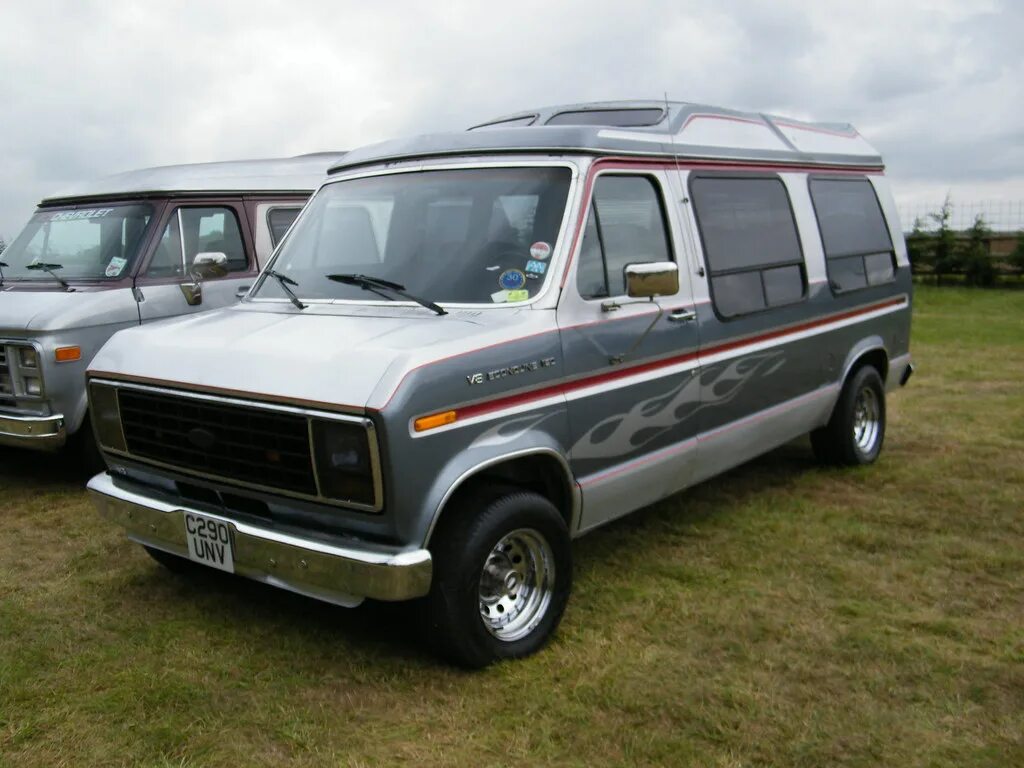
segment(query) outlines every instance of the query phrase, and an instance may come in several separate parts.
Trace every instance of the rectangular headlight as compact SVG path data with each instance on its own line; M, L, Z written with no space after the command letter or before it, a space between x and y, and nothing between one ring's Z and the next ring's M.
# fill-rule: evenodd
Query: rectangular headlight
M321 495L330 499L378 508L374 454L368 430L360 424L316 419L312 423L313 442L317 475Z
M23 376L23 383L25 390L25 394L31 396L37 396L41 395L42 391L41 379L34 376Z
M96 439L101 448L126 452L126 445L121 423L116 387L92 382L89 386L89 406L92 416L93 427Z
M20 366L23 368L38 368L38 355L35 348L31 346L19 346L18 350Z

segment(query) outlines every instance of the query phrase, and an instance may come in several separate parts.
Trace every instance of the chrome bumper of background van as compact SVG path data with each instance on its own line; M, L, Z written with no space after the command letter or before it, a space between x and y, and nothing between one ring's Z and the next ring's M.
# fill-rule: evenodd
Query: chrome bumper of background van
M225 521L233 527L235 572L243 576L318 599L346 606L357 605L364 598L395 601L421 597L429 591L432 573L431 554L425 549L403 551L361 542L358 546L336 545L258 527L205 511L159 500L117 486L108 472L93 477L87 487L100 514L123 527L133 541L182 556L187 557L184 515L186 511Z
M67 438L64 418L62 415L43 417L24 417L5 415L0 415L0 445L45 450L53 450L64 446Z

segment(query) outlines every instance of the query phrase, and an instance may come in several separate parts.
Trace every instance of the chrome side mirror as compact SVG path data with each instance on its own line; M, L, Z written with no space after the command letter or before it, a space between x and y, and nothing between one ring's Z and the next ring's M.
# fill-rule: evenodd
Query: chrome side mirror
M226 254L219 252L199 252L194 258L192 265L192 273L199 278L209 278L222 277L228 273L228 260Z
M679 287L679 278L678 267L676 263L667 261L629 264L625 268L625 279L628 296L632 298L653 298L657 296L666 296L678 293Z
M197 306L202 304L202 279L221 277L228 273L226 253L218 252L200 252L195 255L189 273L193 282L180 284L180 288L189 306Z

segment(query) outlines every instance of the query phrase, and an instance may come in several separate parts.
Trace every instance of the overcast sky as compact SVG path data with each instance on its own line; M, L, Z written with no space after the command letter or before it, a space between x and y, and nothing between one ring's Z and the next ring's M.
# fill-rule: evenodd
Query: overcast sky
M941 200L948 189L957 200L1024 200L1024 4L1016 0L804 2L800 0L751 1L579 2L324 2L152 2L147 1L0 2L0 235L13 238L38 200L74 182L143 166L285 155L355 146L406 134L466 127L487 118L533 106L600 99L661 98L666 91L672 99L852 123L884 154L899 202Z

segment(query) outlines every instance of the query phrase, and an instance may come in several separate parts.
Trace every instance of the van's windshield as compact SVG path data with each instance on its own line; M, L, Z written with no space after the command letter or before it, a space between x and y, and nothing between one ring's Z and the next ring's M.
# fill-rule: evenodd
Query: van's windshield
M3 253L2 259L8 266L2 270L5 280L25 280L54 281L55 275L64 280L113 280L128 275L153 215L152 205L139 204L100 204L72 209L38 209L19 236Z
M483 304L523 302L538 294L545 281L563 218L571 177L566 167L520 167L441 170L390 174L341 181L323 186L288 234L273 264L273 271L294 281L292 291L306 299L381 300L381 296L402 300L386 290L368 291L365 282L337 280L338 275L357 275L401 285L409 293L433 302ZM280 281L263 279L254 294L259 298L287 298Z

